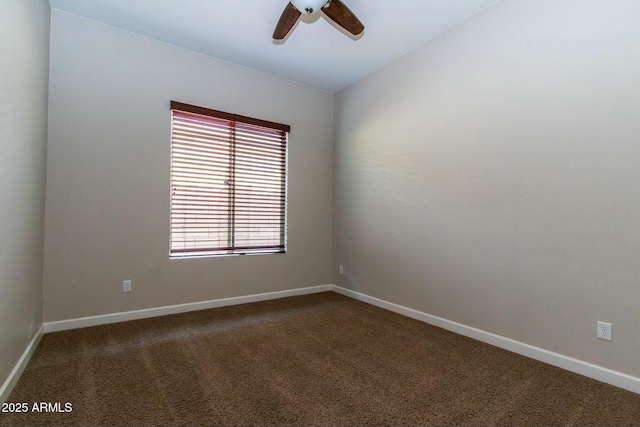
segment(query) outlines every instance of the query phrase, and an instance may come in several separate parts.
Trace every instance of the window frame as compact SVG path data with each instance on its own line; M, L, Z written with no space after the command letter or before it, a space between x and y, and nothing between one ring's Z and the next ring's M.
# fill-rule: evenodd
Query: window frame
M282 254L287 252L288 206L288 140L291 127L287 125L174 101L170 102L171 119L170 158L170 207L169 230L169 259L176 259L249 255ZM232 178L224 181L224 185L230 185L227 221L216 221L219 230L223 224L228 230L227 240L230 244L224 247L212 245L206 248L197 245L198 239L194 239L193 246L187 247L187 238L179 239L174 238L174 233L178 234L177 227L174 222L178 214L174 212L176 203L174 199L179 197L175 195L176 187L173 182L175 177L174 162L176 133L174 127L176 119L174 111L187 115L194 115L205 122L208 117L213 122L229 122L230 133L228 137L229 147L228 151L218 148L219 152L228 154L230 161L228 172ZM280 192L272 192L276 196L271 195L276 202L271 201L270 206L257 212L277 217L274 228L278 230L279 243L266 245L252 244L236 244L242 227L238 227L237 213L242 211L238 206L247 207L242 203L249 203L251 213L245 217L250 219L253 212L251 198L241 197L236 198L239 177L236 154L243 137L251 134L253 131L279 135L270 141L278 154L275 158L276 167L270 167L268 173L258 172L257 184L262 184L261 179L273 180L277 175L281 186ZM274 160L263 154L254 164L249 161L249 167L255 167L261 161ZM260 150L248 150L248 157L255 157L260 154ZM251 242L251 231L243 231L248 237L244 237L245 242ZM193 225L183 229L184 235L198 226ZM278 206L280 211L277 215L273 213L274 206ZM254 174L245 172L244 178ZM179 243L185 245L181 248L175 247ZM241 132L236 133L238 128L245 129ZM244 224L245 228L252 225ZM218 171L227 169L221 167Z

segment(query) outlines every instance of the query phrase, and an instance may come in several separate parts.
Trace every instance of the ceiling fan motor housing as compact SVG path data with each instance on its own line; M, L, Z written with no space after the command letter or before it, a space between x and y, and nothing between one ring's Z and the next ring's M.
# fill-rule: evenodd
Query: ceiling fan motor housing
M328 0L291 0L291 2L299 11L310 15L317 12L329 2Z

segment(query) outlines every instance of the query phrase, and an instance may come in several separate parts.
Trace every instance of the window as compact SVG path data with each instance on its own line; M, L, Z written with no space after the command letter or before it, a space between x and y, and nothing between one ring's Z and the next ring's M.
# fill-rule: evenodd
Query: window
M171 166L170 252L172 258L215 255L281 253L286 252L286 223L287 141L289 126L198 107L172 101Z

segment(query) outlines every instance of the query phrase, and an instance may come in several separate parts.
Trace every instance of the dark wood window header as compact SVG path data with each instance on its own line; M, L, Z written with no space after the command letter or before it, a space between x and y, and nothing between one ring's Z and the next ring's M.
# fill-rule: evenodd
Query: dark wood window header
M175 101L171 101L171 109L183 111L206 116L227 120L239 122L251 125L260 126L283 131L286 132L290 132L290 127L289 125L257 119L245 116L235 114L196 106Z

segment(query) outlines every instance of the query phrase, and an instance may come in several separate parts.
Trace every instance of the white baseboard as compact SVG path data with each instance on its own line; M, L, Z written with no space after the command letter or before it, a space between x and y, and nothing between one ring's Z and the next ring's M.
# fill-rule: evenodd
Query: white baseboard
M37 347L44 333L44 325L42 325L31 340L14 368L0 389L0 404L6 402L15 385L26 367Z
M587 377L640 394L640 378L619 372L597 365L550 351L455 322L360 293L352 290L333 285L333 291L357 300L427 323L495 346Z
M241 304L315 293L333 291L333 285L321 285L318 286L271 292L244 296L234 297L198 302L182 304L146 309L87 317L58 321L48 322L44 323L44 332L47 333L79 328L108 324L141 319L208 309Z

